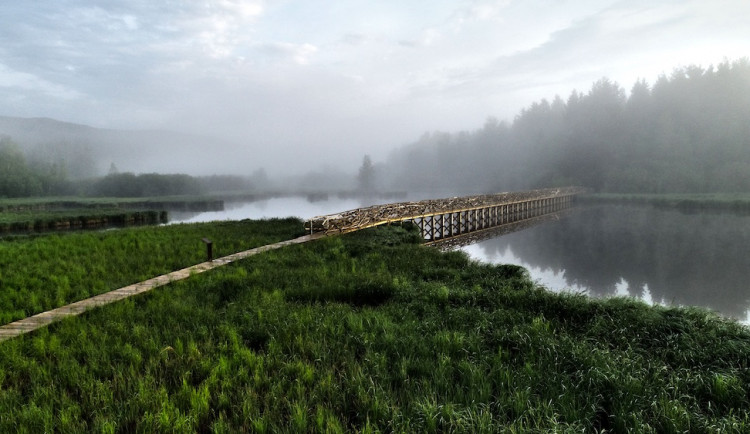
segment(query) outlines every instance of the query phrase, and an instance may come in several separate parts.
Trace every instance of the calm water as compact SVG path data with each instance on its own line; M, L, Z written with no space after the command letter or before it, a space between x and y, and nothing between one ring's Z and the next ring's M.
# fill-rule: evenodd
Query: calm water
M461 248L474 259L494 263L512 263L526 267L534 280L554 291L575 291L598 297L626 295L636 297L650 303L703 306L750 324L750 216L725 213L705 213L689 214L679 211L643 206L602 205L578 207L566 214L564 218ZM190 222L296 216L304 219L374 204L353 199L341 200L310 201L303 197L291 197L239 204L228 203L225 211L185 215L171 214L175 222Z
M494 263L512 263L526 267L534 280L554 291L570 290L598 297L627 295L641 299L649 303L701 306L750 324L750 216L744 215L712 213L687 214L679 211L643 206L606 205L574 208L565 218L462 248L474 259Z
M184 222L189 223L227 220L258 219L280 217L298 217L304 220L317 216L325 215L372 205L376 203L388 203L394 200L372 200L364 201L356 199L342 199L334 198L327 200L311 201L304 197L295 196L293 197L283 197L251 202L226 202L224 211L199 213L177 212L170 212L170 223L179 223Z

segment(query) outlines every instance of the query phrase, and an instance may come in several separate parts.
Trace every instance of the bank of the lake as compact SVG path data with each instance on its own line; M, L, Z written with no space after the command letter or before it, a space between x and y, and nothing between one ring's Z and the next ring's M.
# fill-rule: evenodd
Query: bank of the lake
M693 211L699 210L710 211L723 211L750 212L750 193L677 193L671 194L600 193L585 195L578 199L581 203L596 204L647 204L662 207Z
M700 309L656 308L628 299L593 300L582 296L554 294L536 287L520 267L479 264L460 252L443 252L419 245L419 235L409 228L383 227L270 252L178 282L139 297L99 309L0 345L0 431L9 431L332 432L479 432L564 431L593 432L608 429L620 432L747 431L750 427L750 330ZM245 231L247 238L264 232L258 225ZM154 229L188 229L193 224Z
M172 196L170 197L136 198L97 198L75 197L51 197L0 199L0 235L76 230L81 229L97 229L138 225L154 225L168 223L168 211L183 212L216 212L224 209L224 200L203 196Z
M146 210L124 210L116 209L102 209L94 210L88 209L74 210L10 212L0 212L0 236L10 234L52 231L60 231L74 229L98 229L110 227L121 227L139 225L150 225L168 223L168 211Z
M120 209L139 210L193 211L197 212L216 211L223 209L224 199L208 196L170 196L148 197L77 197L43 197L21 198L0 198L0 212L38 212L84 210Z

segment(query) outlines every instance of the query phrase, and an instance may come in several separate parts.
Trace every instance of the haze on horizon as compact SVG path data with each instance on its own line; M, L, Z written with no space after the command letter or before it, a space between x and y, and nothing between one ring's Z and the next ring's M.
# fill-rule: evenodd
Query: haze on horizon
M641 77L650 83L679 66L699 65L704 67L748 55L750 2L744 0L634 1L604 0L560 1L538 0L369 2L360 0L331 3L318 0L264 0L167 1L135 0L107 4L91 0L4 2L0 8L4 23L0 31L0 97L6 102L0 116L45 117L104 128L131 129L166 129L216 137L236 144L226 172L263 167L272 172L313 170L325 165L355 171L365 153L380 161L394 148L413 141L426 131L454 131L479 129L488 117L511 120L521 109L538 100L585 90L604 76L628 89Z

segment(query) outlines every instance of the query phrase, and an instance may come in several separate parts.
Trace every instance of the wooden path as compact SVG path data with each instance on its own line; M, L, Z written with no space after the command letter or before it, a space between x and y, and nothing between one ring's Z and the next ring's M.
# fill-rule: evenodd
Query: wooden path
M251 249L199 264L118 289L4 325L0 327L0 342L30 332L67 317L79 315L90 309L118 301L191 276L256 254L294 244L299 244L323 237L329 234L339 234L385 224L408 221L417 224L421 231L423 239L429 244L439 243L444 244L451 238L463 238L472 233L482 233L492 228L508 226L505 230L510 230L513 224L529 220L529 224L542 216L554 214L571 206L576 195L583 193L584 189L576 187L565 187L520 192L398 203L361 208L341 213L313 218L306 223L306 228L311 234L294 239Z
M413 222L418 226L426 242L431 243L541 216L557 212L572 206L577 195L585 193L586 189L579 187L562 187L518 192L509 192L486 195L458 197L378 205L322 216L314 217L305 223L305 228L311 233L324 233L331 234L346 233L380 225L403 222Z
M253 255L291 245L303 243L326 236L322 234L312 234L293 239L259 247L240 252L179 270L86 299L58 308L7 324L0 327L0 342L35 330L68 317L79 315L93 308L115 302L168 284L175 281L186 279L192 275L204 272L242 259Z

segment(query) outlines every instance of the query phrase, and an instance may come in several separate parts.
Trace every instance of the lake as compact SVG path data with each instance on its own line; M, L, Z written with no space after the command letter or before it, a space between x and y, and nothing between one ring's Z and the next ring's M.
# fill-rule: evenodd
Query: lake
M474 259L492 263L511 263L521 265L528 269L533 279L550 290L581 292L594 297L632 296L652 304L701 306L750 324L750 216L727 213L689 213L643 205L588 205L574 208L564 218L461 248Z
M528 269L533 279L550 290L580 292L595 297L632 296L653 304L702 306L750 324L750 215L704 212L692 213L643 205L613 205L581 205L565 213L563 218L461 248L472 258L483 262L519 264ZM241 204L227 203L225 211L187 215L171 214L175 222L190 222L296 216L304 219L392 201L387 199L371 201L333 198L329 200L312 201L302 197L285 197Z
M298 217L304 220L317 216L325 215L377 204L394 202L394 199L380 199L376 198L364 200L351 198L343 199L334 196L330 199L319 200L301 196L286 196L248 202L226 202L223 211L201 212L169 212L170 223L191 223L226 220L258 219L280 217Z

